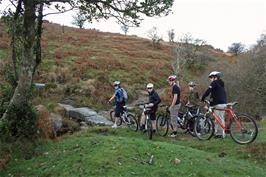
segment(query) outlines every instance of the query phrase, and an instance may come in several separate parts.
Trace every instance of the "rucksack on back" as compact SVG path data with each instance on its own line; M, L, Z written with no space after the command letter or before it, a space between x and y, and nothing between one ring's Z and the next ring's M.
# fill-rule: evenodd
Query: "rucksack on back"
M121 88L123 92L123 97L125 102L127 102L128 98L128 95L124 88Z

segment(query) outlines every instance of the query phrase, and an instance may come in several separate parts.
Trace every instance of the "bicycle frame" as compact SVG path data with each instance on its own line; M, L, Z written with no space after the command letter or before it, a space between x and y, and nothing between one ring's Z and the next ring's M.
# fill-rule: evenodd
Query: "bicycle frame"
M230 119L232 119L233 118L236 123L241 130L241 126L238 120L237 121L237 116L236 116L232 107L230 106L231 107L223 108L217 108L211 107L209 108L209 112L211 112L214 118L218 123L221 127L223 129L226 131L229 131L230 129L229 127L228 129L229 122L230 124ZM218 115L215 114L214 110L223 111L225 111L226 116L225 120L225 124L222 123Z

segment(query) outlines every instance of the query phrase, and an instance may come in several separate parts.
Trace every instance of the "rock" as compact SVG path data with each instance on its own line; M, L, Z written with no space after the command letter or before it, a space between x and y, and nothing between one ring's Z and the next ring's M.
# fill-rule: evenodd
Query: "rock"
M54 112L59 114L64 117L66 114L66 113L65 109L61 106L57 106L54 108Z
M84 107L82 108L74 108L69 110L69 116L73 118L75 118L79 120L83 121L85 120L86 122L86 117L96 116L97 114L96 112L88 108Z
M75 101L68 98L64 98L66 99L63 99L60 103L67 105L75 106L76 105Z
M61 115L53 113L51 113L51 118L54 126L54 130L57 132L60 132L63 126L63 120Z
M175 158L174 163L175 165L179 165L181 162L182 161L177 158Z
M39 119L38 117L37 127L41 130L41 134L46 138L50 138L52 139L56 137L56 134L54 129L54 125L49 112L48 111L43 105L39 105L35 107L37 111L38 115Z
M102 116L98 114L93 110L86 107L78 108L74 108L73 106L59 103L59 106L61 106L65 109L66 113L67 116L77 120L79 121L83 121L90 125L112 125L113 123L103 116Z

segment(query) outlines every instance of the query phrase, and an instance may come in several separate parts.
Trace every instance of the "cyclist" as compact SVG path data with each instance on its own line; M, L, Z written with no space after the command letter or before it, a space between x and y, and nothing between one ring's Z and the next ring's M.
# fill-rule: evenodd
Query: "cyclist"
M211 83L208 88L203 95L201 99L201 101L204 101L206 97L210 94L210 106L212 106L218 109L222 109L226 107L226 103L227 103L225 88L224 83L221 78L221 72L215 71L214 71L209 74L209 78L211 82ZM215 137L218 138L225 138L225 134L224 129L222 129L216 122L215 129ZM215 112L214 112L220 119L223 124L225 123L224 116L225 112L223 111L215 110Z
M189 92L187 105L198 106L199 100L199 95L196 89L196 83L192 81L191 80L188 84L189 88Z
M146 89L147 87L147 91L149 95L149 103L146 105L151 108L150 114L150 118L152 121L152 125L154 133L156 129L156 112L158 108L158 106L161 101L161 100L158 94L154 89L154 85L152 83L148 83ZM140 129L141 130L145 130L145 116L143 112L142 114L140 124L141 124Z
M113 83L114 89L115 87L115 92L111 98L110 98L108 102L111 102L114 98L115 100L115 121L113 126L111 127L113 128L117 128L117 124L116 123L118 118L119 118L123 111L123 107L125 104L125 100L123 95L123 91L121 87L120 86L121 82L120 81L116 81Z
M177 135L177 123L176 118L178 117L178 113L181 106L180 99L180 87L176 84L177 77L176 75L172 75L167 78L169 84L172 88L172 94L173 98L171 104L169 108L170 113L171 121L173 127L173 131L170 135L170 137L176 137Z

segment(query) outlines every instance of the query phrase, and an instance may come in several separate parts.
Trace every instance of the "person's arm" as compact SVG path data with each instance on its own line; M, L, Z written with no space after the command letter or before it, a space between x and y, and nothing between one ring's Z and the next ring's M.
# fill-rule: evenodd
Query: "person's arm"
M108 102L111 102L115 97L115 93L109 100Z
M157 92L155 95L155 100L154 105L158 105L161 101L160 97L159 96Z
M149 107L152 107L159 104L161 101L161 100L158 94L155 92L154 96L153 94L154 102L153 103L149 103Z
M174 94L172 102L170 107L173 107L175 104L177 100L177 94Z
M213 81L203 95L201 99L202 103L205 99L211 92L216 86L214 82Z

